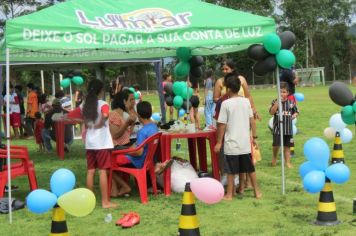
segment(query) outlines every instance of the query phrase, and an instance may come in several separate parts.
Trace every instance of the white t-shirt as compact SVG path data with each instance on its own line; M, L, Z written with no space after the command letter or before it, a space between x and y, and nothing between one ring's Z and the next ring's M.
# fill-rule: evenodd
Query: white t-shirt
M108 105L107 103L101 100L98 100L98 106L97 110L98 114L98 117L94 123L87 128L85 143L85 148L88 149L98 150L103 149L112 149L114 145L113 144L112 138L109 127L109 121L107 120L106 119L105 124L102 128L95 129L92 127L99 122L101 118L102 114L101 110L103 105ZM81 108L82 110L82 105Z
M14 91L14 93L10 94L10 101L9 99L10 104L9 109L10 107L10 114L15 113L20 113L20 109L19 100L17 95ZM6 105L7 97L7 95L5 95L4 98L4 105ZM12 104L16 102L17 102L17 104Z
M250 132L250 118L253 117L253 112L250 103L248 99L243 97L233 97L222 102L221 108L218 119L218 123L226 124L226 129L224 139L224 155L238 155L251 153Z

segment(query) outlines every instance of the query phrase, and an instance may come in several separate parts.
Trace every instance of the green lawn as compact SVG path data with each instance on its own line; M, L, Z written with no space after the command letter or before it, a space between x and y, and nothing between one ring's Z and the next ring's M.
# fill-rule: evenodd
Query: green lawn
M352 199L356 197L356 176L356 141L343 145L346 163L351 170L351 178L345 185L333 185L338 218L343 223L332 227L322 227L311 224L316 218L319 194L311 194L304 192L298 172L299 165L305 161L302 148L304 143L311 137L323 137L323 131L328 125L330 116L340 111L340 107L336 106L329 98L327 86L314 88L298 88L298 92L304 93L305 101L298 104L301 113L297 123L299 132L296 136L296 156L292 161L295 167L286 171L286 195L282 196L281 183L281 166L269 167L271 156L271 135L267 127L270 116L268 110L271 100L276 97L276 89L253 90L252 92L257 108L263 118L262 122L258 122L258 140L261 147L262 159L257 166L257 178L264 197L260 200L254 200L252 191L247 191L243 199L235 199L231 202L221 202L215 205L207 205L197 201L196 206L201 235L326 235L355 235L356 229L351 223L356 217L352 215ZM150 196L148 205L140 204L138 195L135 191L130 198L113 199L120 205L118 209L102 209L98 198L96 209L88 216L79 219L66 214L67 223L70 235L173 235L177 235L178 224L180 215L182 194L176 194L166 197L162 194L156 197ZM61 161L54 155L39 154L34 141L21 140L12 143L29 147L31 159L35 161L35 167L40 188L49 189L49 182L51 174L58 168L69 168L75 173L77 180L76 187L85 187L86 165L84 147L81 141L76 141L72 147L71 152L65 156L65 160ZM13 224L8 224L8 215L0 215L0 221L1 235L45 235L50 232L51 222L51 212L40 215L34 214L25 209L13 213ZM110 212L115 220L120 217L121 212L136 211L141 215L141 224L131 229L123 229L116 227L114 223L104 223L104 216ZM20 186L20 190L12 195L23 201L28 193L29 186L25 177L14 179L13 183ZM159 108L157 95L150 95L143 98L152 102L157 112ZM182 151L176 154L185 157L187 152ZM100 196L98 185L96 185L96 196ZM328 141L331 149L334 141ZM356 88L351 89L356 93ZM354 127L349 127L353 131Z

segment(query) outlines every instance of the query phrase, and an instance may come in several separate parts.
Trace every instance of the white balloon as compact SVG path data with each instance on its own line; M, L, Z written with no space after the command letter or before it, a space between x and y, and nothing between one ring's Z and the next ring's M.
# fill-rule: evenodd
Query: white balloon
M297 129L296 125L293 125L292 129L293 131L293 136L294 136L298 133L298 129Z
M332 115L329 121L330 127L334 128L337 131L341 132L346 126L346 124L342 121L341 114L339 113L335 113L337 114Z
M352 140L353 136L352 132L348 128L344 128L340 135L341 137L342 143L348 143Z
M329 139L333 139L335 137L336 131L335 129L331 127L328 127L324 129L324 136Z
M274 117L271 117L269 121L268 125L270 129L273 129L273 125Z

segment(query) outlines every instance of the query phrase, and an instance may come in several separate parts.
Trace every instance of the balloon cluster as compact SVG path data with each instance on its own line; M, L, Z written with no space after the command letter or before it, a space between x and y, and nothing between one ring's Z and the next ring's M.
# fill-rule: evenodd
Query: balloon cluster
M70 75L69 76L65 78L60 82L60 86L63 88L65 88L69 87L71 82L72 82L77 85L79 85L83 84L84 80L80 75L74 75L76 76Z
M192 84L197 84L198 80L202 75L202 71L201 66L203 65L204 61L203 57L199 56L193 56L191 55L191 51L189 48L181 47L176 49L176 56L178 57L179 61L179 63L175 66L174 71L175 76L178 78L183 78L189 75L189 78Z
M46 212L50 210L57 204L64 210L68 213L74 216L79 217L85 216L89 214L93 211L95 207L96 201L95 195L89 189L83 188L78 188L73 190L76 180L74 174L70 170L61 168L63 169L59 169L52 174L50 182L50 187L52 192L42 189L38 189L33 191L27 196L26 200L27 206L30 211L34 213L41 214Z
M350 129L346 128L346 126L347 124L343 122L342 116L340 113L336 113L331 116L329 120L329 127L328 127L324 129L324 133L325 137L329 139L333 139L334 138L337 131L341 134L340 135L342 143L348 143L352 141L353 135Z
M322 139L315 137L308 140L304 145L304 155L308 161L304 162L299 168L299 172L303 180L303 185L305 190L310 193L316 193L321 191L324 188L326 177L337 184L341 184L346 182L350 176L350 170L345 164L341 163L333 164L328 166L330 151L328 146L326 142Z
M257 61L253 69L256 74L261 76L269 72L272 72L278 65L283 68L288 69L294 64L296 59L293 53L289 49L293 47L296 39L295 35L290 31L286 31L279 34L273 33L266 35L263 40L263 45L257 44L251 45L248 49L248 56L252 59Z
M192 98L193 93L193 89L187 86L187 83L183 81L177 81L173 83L173 85L170 83L166 83L164 89L166 93L165 101L168 106L173 106L177 109L186 109L188 100L191 104L193 101L190 101L191 96ZM185 114L185 110L179 110L179 116L183 116ZM190 103L189 107L191 107Z
M343 122L349 125L355 124L356 126L356 96L354 97L351 91L344 83L339 82L335 82L330 86L329 91L329 95L332 101L336 104L340 106L342 106L341 115Z

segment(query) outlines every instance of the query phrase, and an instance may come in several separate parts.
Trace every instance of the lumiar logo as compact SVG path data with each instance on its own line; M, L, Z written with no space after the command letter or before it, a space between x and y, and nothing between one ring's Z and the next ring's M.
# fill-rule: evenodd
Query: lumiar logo
M189 17L193 16L191 12L186 12L174 14L170 11L166 9L158 8L144 8L127 13L119 14L108 13L103 16L95 16L89 19L84 11L80 10L76 10L76 14L78 18L80 24L93 28L105 30L126 30L147 32L158 31L163 29L180 28L185 27L191 24Z

